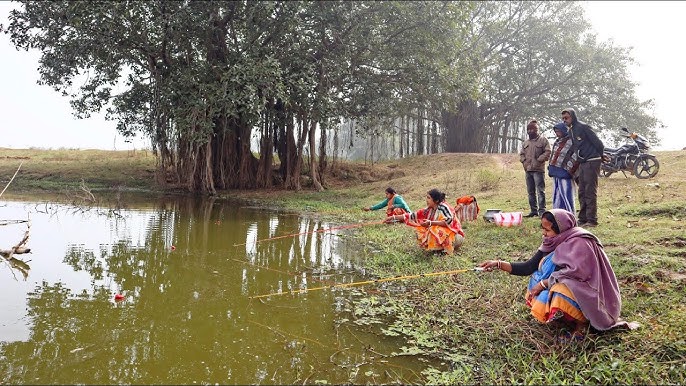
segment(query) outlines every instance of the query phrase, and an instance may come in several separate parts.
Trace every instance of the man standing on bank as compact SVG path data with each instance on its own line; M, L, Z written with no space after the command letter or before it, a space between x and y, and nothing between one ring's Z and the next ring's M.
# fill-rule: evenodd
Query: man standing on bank
M520 153L520 159L526 173L526 183L530 208L530 213L524 217L540 217L546 210L545 183L545 162L548 161L551 154L551 147L548 139L543 136L539 135L539 127L536 120L531 120L527 126L527 131L528 139L524 141L522 149Z
M569 134L572 138L573 143L577 150L579 166L577 173L578 179L578 195L580 207L578 215L578 222L580 227L594 227L598 225L597 208L598 179L601 167L604 145L589 125L577 119L575 110L570 107L562 111L562 119L569 128Z

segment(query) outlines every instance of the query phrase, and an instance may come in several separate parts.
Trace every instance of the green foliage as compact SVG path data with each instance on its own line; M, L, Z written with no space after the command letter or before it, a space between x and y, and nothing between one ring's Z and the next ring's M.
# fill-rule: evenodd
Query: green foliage
M632 61L629 50L599 41L590 32L579 3L538 1L517 2L427 1L400 2L206 1L85 2L63 1L39 2L23 0L4 31L17 48L41 50L40 82L69 96L76 115L83 117L105 108L124 136L142 135L150 138L154 149L162 156L159 168L175 170L182 185L211 194L216 188L271 186L271 168L254 161L250 140L265 140L264 149L275 150L282 161L281 178L287 188L299 189L305 149L319 139L325 145L324 133L342 118L356 120L359 136L374 137L395 133L397 117L412 117L423 130L408 134L418 150L432 123L438 123L431 150L509 152L518 146L521 122L536 116L544 125L559 120L559 110L572 105L581 117L613 140L619 139L613 129L625 125L655 140L654 127L660 123L651 115L652 101L639 101L627 70ZM272 164L271 151L260 151L260 162ZM316 170L310 167L313 188L319 188ZM463 142L463 148L447 140Z
M561 2L537 1L515 2L486 1L477 3L474 13L474 28L470 36L480 59L477 65L480 74L479 95L472 100L479 105L480 115L474 123L462 128L449 127L449 135L456 136L474 135L482 138L471 151L497 152L504 148L514 152L523 131L523 124L534 118L543 123L542 128L547 129L560 119L560 113L563 108L574 107L580 119L589 123L612 142L620 138L616 131L621 126L633 128L656 142L655 128L661 124L653 115L653 101L639 101L636 95L636 84L630 80L629 67L633 62L629 49L615 46L610 42L598 41L584 17L583 10L578 2Z

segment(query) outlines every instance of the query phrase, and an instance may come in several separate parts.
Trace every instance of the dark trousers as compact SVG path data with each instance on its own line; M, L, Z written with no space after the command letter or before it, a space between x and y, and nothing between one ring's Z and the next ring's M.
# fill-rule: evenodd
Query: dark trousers
M531 213L537 213L540 217L546 210L545 185L545 176L543 172L538 172L526 171L526 182L528 197Z
M601 160L594 160L581 163L578 169L578 195L580 207L578 218L579 223L591 223L598 224L597 211L598 178L601 166Z

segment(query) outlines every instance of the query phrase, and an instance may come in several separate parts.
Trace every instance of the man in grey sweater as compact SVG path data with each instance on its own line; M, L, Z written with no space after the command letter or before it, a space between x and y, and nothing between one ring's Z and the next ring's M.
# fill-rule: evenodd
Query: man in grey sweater
M527 126L527 131L528 139L524 141L522 149L520 152L520 159L526 173L526 182L530 212L526 217L540 217L546 210L545 183L545 162L549 160L551 153L551 147L548 139L538 134L539 128L537 120L531 120Z

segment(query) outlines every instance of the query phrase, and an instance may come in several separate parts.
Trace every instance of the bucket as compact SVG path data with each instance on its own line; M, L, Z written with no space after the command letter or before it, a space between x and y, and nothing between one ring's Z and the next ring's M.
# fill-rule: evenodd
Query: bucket
M522 216L523 218L522 212L506 212L504 213L494 213L493 218L493 222L500 226L507 227L521 225L522 221Z

